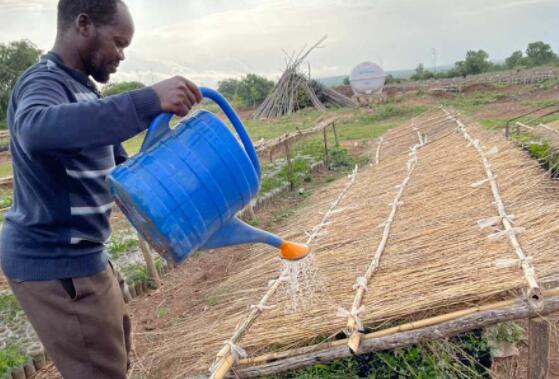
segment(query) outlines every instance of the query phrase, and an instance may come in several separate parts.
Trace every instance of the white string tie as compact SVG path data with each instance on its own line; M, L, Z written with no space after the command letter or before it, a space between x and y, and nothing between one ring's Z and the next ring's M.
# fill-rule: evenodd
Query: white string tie
M367 280L365 277L361 276L360 276L356 278L356 282L353 286L354 291L355 290L359 288L361 288L366 292L368 292Z
M272 309L276 308L277 305L255 304L257 305L251 304L250 307L251 311L252 309L256 309L261 312Z
M489 235L488 238L493 241L499 240L504 238L523 233L525 229L521 227L515 227L510 229L504 230L500 230L496 232Z
M498 154L499 150L497 146L493 146L491 149L486 152L487 157L488 156L492 156Z
M533 264L533 257L529 256L521 259L496 259L495 264L496 268L521 268L522 264L525 262L529 264Z
M472 184L471 187L474 188L478 188L491 181L496 179L496 176L492 176L481 180Z
M480 229L483 229L494 226L502 221L500 216L494 216L496 217L491 217L483 219L477 221L477 223Z
M337 310L336 316L338 317L347 318L352 318L355 323L358 330L363 330L363 325L362 321L359 317L365 312L365 308L362 304L362 306L353 312L348 311L344 308L340 306Z

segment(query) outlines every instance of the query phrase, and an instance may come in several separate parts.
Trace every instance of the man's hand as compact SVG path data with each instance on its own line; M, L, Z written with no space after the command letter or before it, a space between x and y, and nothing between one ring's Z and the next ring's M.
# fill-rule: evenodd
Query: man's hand
M201 92L197 86L186 78L179 76L175 76L152 85L160 100L162 111L167 112L171 112L179 116L183 117L187 115L191 108L202 100Z

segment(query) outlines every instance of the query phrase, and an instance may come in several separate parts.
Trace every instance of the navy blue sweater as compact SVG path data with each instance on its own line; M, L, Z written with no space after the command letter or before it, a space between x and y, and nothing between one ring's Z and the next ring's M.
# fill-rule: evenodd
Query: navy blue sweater
M161 112L159 98L152 88L147 88L101 99L96 87L84 74L65 66L57 54L49 53L20 77L13 90L8 107L8 122L11 138L10 147L13 161L14 195L12 208L6 215L0 242L1 269L9 278L19 281L48 280L92 275L105 269L108 258L105 245L111 233L109 218L113 203L105 179L114 167L128 158L121 143L147 128L152 118Z

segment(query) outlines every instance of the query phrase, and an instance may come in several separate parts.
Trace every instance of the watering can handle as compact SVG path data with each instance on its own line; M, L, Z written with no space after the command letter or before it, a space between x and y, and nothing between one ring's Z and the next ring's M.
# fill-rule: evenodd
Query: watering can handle
M244 126L235 111L223 95L215 90L205 87L199 87L203 96L212 100L217 103L229 119L237 132L252 163L258 177L260 177L261 170L259 160L253 144ZM169 123L173 115L172 113L162 113L153 120L149 126L147 134L142 145L141 151L144 151L155 143L169 131Z

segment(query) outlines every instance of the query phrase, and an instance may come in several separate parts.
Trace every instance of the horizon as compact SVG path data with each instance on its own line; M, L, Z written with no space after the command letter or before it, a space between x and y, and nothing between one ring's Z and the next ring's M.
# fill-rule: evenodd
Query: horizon
M553 15L559 14L559 2L552 0L473 0L465 4L455 1L425 0L420 3L409 0L394 2L387 0L310 0L302 4L289 0L235 0L192 1L164 0L157 4L144 0L128 0L127 4L136 24L136 34L118 73L111 78L111 82L135 80L148 84L179 73L202 85L215 86L219 80L254 73L276 81L285 67L286 52L291 54L313 44L324 35L329 35L322 47L314 50L307 59L313 77L324 78L349 75L352 68L364 61L376 62L387 71L411 71L421 62L427 68L452 66L456 61L463 60L467 50L485 50L493 61L502 61L517 50L525 51L528 43L540 40L550 45L556 53L559 49L559 40ZM27 38L45 52L53 45L56 32L56 0L0 0L0 44Z

